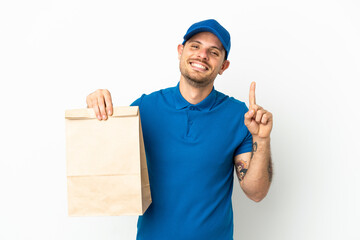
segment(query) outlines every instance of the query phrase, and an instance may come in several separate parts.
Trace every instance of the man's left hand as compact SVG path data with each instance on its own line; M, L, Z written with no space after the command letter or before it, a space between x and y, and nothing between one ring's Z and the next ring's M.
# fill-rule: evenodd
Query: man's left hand
M244 122L253 137L265 138L269 138L272 129L273 123L273 118L272 113L271 113L264 109L260 106L256 104L255 93L255 89L256 83L252 82L250 87L249 98L249 111L245 114L244 119L245 117Z

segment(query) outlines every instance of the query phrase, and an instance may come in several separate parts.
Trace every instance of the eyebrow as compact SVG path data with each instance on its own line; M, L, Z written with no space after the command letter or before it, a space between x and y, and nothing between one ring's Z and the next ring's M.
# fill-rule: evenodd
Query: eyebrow
M189 40L189 43L193 42L203 45L200 41L196 40ZM225 50L222 46L221 49L219 47L215 46L211 46L210 48L214 48L220 51L221 52L223 48Z

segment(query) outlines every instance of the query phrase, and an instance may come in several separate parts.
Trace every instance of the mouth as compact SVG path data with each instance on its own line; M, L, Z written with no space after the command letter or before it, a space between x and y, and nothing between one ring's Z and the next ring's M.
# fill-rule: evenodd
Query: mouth
M191 65L193 69L200 71L206 71L210 69L204 64L199 62L190 61L190 65Z

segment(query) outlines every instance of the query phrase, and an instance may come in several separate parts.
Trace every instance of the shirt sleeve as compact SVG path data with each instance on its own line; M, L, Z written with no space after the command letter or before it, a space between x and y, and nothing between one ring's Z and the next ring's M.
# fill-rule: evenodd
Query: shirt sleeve
M244 153L253 151L252 150L252 146L253 142L252 135L249 131L247 127L245 126L243 117L242 118L241 123L242 121L241 127L242 129L240 135L243 136L244 136L243 139L237 148L236 148L234 156ZM243 114L242 116L244 116L247 111L248 113L248 109L245 103L243 103Z
M235 155L233 156L236 156L243 153L250 152L252 151L252 147L253 141L251 133L248 130L246 126L245 125L246 131L246 135L244 139L238 147L235 152Z
M142 100L145 95L144 93L142 96L133 102L130 106L139 106L139 108L140 108Z

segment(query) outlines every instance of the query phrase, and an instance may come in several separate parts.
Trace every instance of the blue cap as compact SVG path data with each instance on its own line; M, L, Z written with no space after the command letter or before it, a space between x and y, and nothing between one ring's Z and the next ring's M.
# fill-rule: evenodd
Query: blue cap
M190 26L190 27L187 31L184 37L184 40L182 44L184 45L186 41L196 34L202 32L210 32L217 36L218 38L221 42L226 52L225 60L226 59L227 59L230 49L231 45L229 32L215 20L214 19L211 19L207 20L201 21Z

